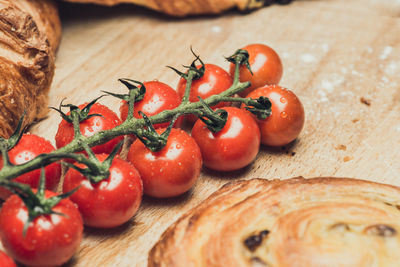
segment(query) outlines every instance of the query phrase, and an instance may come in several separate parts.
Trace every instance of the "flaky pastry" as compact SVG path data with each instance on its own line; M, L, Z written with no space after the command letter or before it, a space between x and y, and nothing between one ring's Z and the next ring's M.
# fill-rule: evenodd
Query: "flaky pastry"
M315 178L311 179L293 178L294 179L272 181L257 179L229 183L212 195L205 201L187 213L168 229L149 253L148 263L150 267L161 266L189 267L194 266L263 266L274 267L353 266L399 266L398 253L400 249L400 188L361 180L342 178Z
M28 124L37 119L43 118L47 112L47 95L54 73L54 55L59 43L61 34L61 28L57 8L53 2L49 0L20 0L16 1L0 0L0 136L7 137L12 133L22 114L26 111L24 125Z
M110 6L122 3L131 3L143 6L174 16L184 16L194 14L217 14L229 9L236 8L243 10L250 10L262 7L266 1L260 0L66 0L72 2L89 3L93 3Z

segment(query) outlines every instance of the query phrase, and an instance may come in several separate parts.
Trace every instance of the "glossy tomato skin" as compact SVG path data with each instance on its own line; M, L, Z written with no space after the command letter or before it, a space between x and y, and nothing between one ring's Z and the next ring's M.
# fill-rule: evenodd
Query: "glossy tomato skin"
M116 114L107 107L96 102L91 108L89 114L99 114L103 116L95 116L81 122L80 125L80 130L83 135L88 137L93 135L98 132L111 129L121 124L121 121ZM57 148L61 148L68 144L73 140L74 136L74 131L72 123L62 120L58 126L58 130L55 137L56 143ZM123 136L120 136L113 139L102 145L98 145L92 148L95 153L110 153L115 146L123 139ZM87 104L83 104L79 106L80 109L84 108Z
M71 201L76 203L82 215L85 225L93 227L104 228L109 228L121 225L131 219L137 211L141 203L143 191L142 181L138 172L133 165L118 158L114 158L113 162L110 168L110 176L106 179L98 183L93 184L80 173L74 169L70 168L66 174L63 185L63 191L67 192L79 186L81 187L70 197ZM100 161L104 161L108 155L101 154L96 156Z
M136 140L132 145L128 154L128 159L138 170L142 178L144 187L144 193L152 197L163 198L178 196L189 190L195 183L199 176L202 165L202 161L200 149L192 137L180 129L172 129L166 145L163 149L157 152L153 152L146 148L140 140ZM157 129L160 134L166 129Z
M223 92L230 88L232 84L232 79L228 72L216 65L212 64L205 64L205 71L203 76L199 79L194 80L192 83L189 99L190 102L195 102L199 101L198 96L200 96L203 100L209 97ZM185 93L186 81L184 78L181 78L178 84L177 89L179 95L182 99ZM231 102L221 102L211 108L225 107L223 106L230 106ZM193 115L187 116L187 120L193 122L198 118ZM197 67L200 68L200 66Z
M0 212L0 237L3 245L7 253L17 261L28 266L58 266L68 261L77 250L82 239L83 225L81 216L75 204L68 199L61 200L53 209L53 211L64 214L64 216L56 214L38 216L30 224L24 237L23 231L24 225L28 217L28 212L24 203L17 195L11 195L4 204ZM50 197L56 195L50 191L46 191L46 197Z
M4 252L0 251L0 266L3 267L17 267L13 260L6 254Z
M258 153L260 144L260 131L254 119L248 111L234 107L226 107L221 109L228 111L227 122L222 130L216 133L212 133L201 120L197 120L192 130L192 135L198 144L200 148L205 166L213 170L222 171L231 171L240 169L250 164L256 157Z
M268 97L271 102L271 116L264 120L257 120L261 133L261 143L270 146L282 146L288 144L298 137L304 125L305 115L303 106L299 99L292 91L277 85L271 85L269 86L258 88L246 96L254 99L263 96Z
M9 158L12 163L18 165L22 164L28 161L33 159L39 155L43 153L48 153L54 151L55 149L51 143L45 139L36 135L32 134L23 134L18 144L8 152ZM60 180L61 174L61 167L59 163L53 163L45 167L46 181L46 188L50 190L55 190ZM30 185L33 188L37 188L39 182L41 170L37 169L24 174L14 179L14 181ZM0 198L4 199L8 198L11 194L11 192L4 188L0 186ZM0 156L0 166L3 167L3 161Z
M265 85L278 84L282 78L283 68L281 60L278 54L270 47L263 44L251 44L241 48L248 51L249 55L249 61L253 76L250 72L244 65L240 67L240 82L251 81L251 86L238 94L243 97L255 89L261 87ZM231 63L230 68L230 75L234 76L235 65Z
M179 96L175 90L168 85L164 83L157 81L149 81L143 83L146 89L145 97L140 101L136 102L134 106L134 114L133 114L135 118L143 118L139 115L139 111L141 111L149 117L157 114L165 110L170 110L174 109L179 106L181 100ZM129 106L126 101L122 101L120 108L121 118L124 122L127 118ZM160 128L169 126L169 122L154 125L155 128ZM176 127L180 127L183 118L178 118L174 125Z

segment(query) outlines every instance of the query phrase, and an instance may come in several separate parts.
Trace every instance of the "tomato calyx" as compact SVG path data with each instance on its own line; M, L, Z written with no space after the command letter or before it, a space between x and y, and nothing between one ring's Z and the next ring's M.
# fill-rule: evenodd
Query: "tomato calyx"
M261 96L259 98L255 99L248 98L249 100L247 101L245 109L257 116L257 118L262 120L265 119L270 116L272 112L271 109L272 105L270 100L267 97Z
M85 106L81 109L79 107L72 104L63 104L64 99L60 102L59 108L49 107L52 109L56 111L60 114L63 119L69 123L73 123L74 119L74 116L80 122L82 122L92 117L99 116L103 117L102 116L101 114L89 114L91 107L101 98L105 96L106 95L101 95L90 102ZM63 110L61 109L66 107L70 109L70 114L67 114L62 111Z
M223 96L222 101L230 101L234 102L234 101L242 103L247 106L244 108L253 114L257 116L257 118L261 120L265 119L271 115L272 111L272 106L271 102L268 97L261 96L258 98L253 98L255 99L250 98L232 97L224 97Z
M200 56L195 53L191 46L191 49L190 47L192 53L195 57L190 66L187 66L183 65L183 67L188 69L186 73L180 71L173 67L169 66L166 66L176 72L177 74L186 80L188 80L190 76L192 81L193 80L199 79L204 76L205 70L205 65L203 61L201 60ZM197 60L200 64L200 68L198 68L196 64Z
M7 139L2 137L0 137L0 148L1 154L3 161L3 166L0 171L8 171L6 170L15 166L10 160L10 156L9 158L8 151L9 151L16 146L22 137L23 133L24 133L24 129L22 129L22 126L25 114L25 110L24 112L19 120L18 124L12 135ZM10 180L15 177L11 177L7 180Z
M25 131L25 129L22 129L22 125L26 112L25 110L24 112L20 118L17 126L12 134L8 139L1 137L0 138L0 148L3 154L5 154L3 153L7 154L7 151L11 150L19 141ZM3 158L8 159L8 156L3 155L2 154ZM9 160L8 163L10 163Z
M253 76L253 73L250 66L249 59L249 52L243 49L238 49L232 56L226 57L226 60L237 65L245 65L246 67L250 72Z
M140 141L149 149L153 152L161 151L166 145L173 126L175 122L180 115L179 113L175 115L166 129L162 134L158 134L150 120L148 116L143 113L144 112L139 111L139 113L143 118L145 122L145 127L138 130L135 134Z
M8 181L1 181L0 184L19 196L24 203L28 211L28 218L24 225L23 234L25 235L30 223L37 217L41 215L45 215L54 214L63 215L63 214L53 211L53 207L57 205L63 199L67 198L75 192L79 188L76 188L68 192L48 198L45 197L45 172L43 167L42 169L38 188L35 194L29 185Z
M90 149L88 145L83 143L85 150L89 157L82 157L76 158L79 163L86 165L86 168L81 168L74 164L67 162L62 163L67 166L76 170L86 177L91 183L95 184L100 182L106 179L110 176L110 168L113 160L123 145L123 140L116 145L106 159L102 162L97 158L94 152Z
M203 121L206 125L206 126L211 132L215 133L220 131L225 125L227 121L228 114L225 110L221 109L214 110L208 105L207 105L201 97L198 97L203 107L203 110L202 115L197 115L199 119Z
M128 110L128 114L127 118L131 118L133 117L134 109L134 103L135 103L144 99L144 96L146 92L146 88L144 84L142 82L131 79L125 78L120 78L122 79L118 79L118 81L125 85L128 88L129 92L128 94L118 94L106 91L102 91L105 93L112 96L123 100L127 102L128 104L129 109Z

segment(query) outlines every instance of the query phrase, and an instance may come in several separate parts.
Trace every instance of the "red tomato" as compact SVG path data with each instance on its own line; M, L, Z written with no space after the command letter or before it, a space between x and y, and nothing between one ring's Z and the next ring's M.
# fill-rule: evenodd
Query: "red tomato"
M136 140L131 147L128 154L128 159L138 170L142 178L144 187L144 193L149 196L161 198L177 196L189 190L194 184L199 176L202 164L201 153L198 146L192 137L182 130L178 129L172 129L166 145L163 149L157 152L150 151L140 140ZM165 129L158 129L157 132L162 133Z
M258 153L260 144L260 131L257 124L248 111L233 107L226 107L221 109L228 111L228 116L227 121L222 130L216 133L211 132L201 120L197 120L192 130L192 136L196 141L200 148L205 166L211 169L219 171L231 171L240 169L248 165L254 160Z
M262 87L255 90L246 96L254 99L263 96L268 97L271 102L271 116L264 120L257 120L261 133L261 143L270 146L280 146L285 145L293 141L300 133L303 127L305 118L303 105L295 94L291 91L277 85L269 85L271 86Z
M95 116L81 122L80 125L80 130L83 135L88 137L93 135L98 132L111 129L122 123L121 122L117 115L107 107L101 104L95 103L91 108L89 114L99 114L103 116ZM61 148L68 144L73 140L74 136L74 129L72 123L62 120L58 126L58 130L55 137L56 143L57 148ZM104 144L96 146L92 148L95 153L110 153L115 146L123 139L122 135L111 140ZM83 104L78 107L81 109L87 105Z
M166 84L158 81L151 81L143 83L146 89L146 92L143 99L135 103L134 108L134 114L133 114L135 118L141 118L143 117L137 112L141 111L149 117L157 114L165 110L171 110L179 106L181 101L176 91L172 88ZM126 101L122 101L121 107L120 108L121 118L124 122L127 117L129 108ZM154 125L155 128L167 127L169 124L169 122ZM183 119L179 118L175 123L175 127L179 127Z
M205 71L203 76L199 79L194 80L192 83L189 99L190 102L195 102L199 101L198 96L205 99L213 95L218 94L228 89L232 84L232 78L225 70L218 66L211 64L205 64ZM177 91L181 98L183 98L185 92L186 82L185 78L181 78L178 84ZM221 107L230 105L230 102L221 102L216 105L211 108ZM193 122L198 118L194 115L190 115L186 117L189 121ZM199 69L202 66L198 66Z
M33 134L24 134L21 138L18 144L8 152L9 157L12 164L20 165L26 162L35 158L40 154L44 153L48 153L54 151L55 149L51 143L43 138ZM59 163L53 163L45 167L46 188L50 190L56 190L58 184L61 176L61 168ZM39 181L41 169L38 169L24 174L14 179L14 181L22 183L27 184L34 188L37 188ZM0 186L0 198L4 199L8 198L11 194L11 192L4 188ZM3 167L3 161L0 155L0 166Z
M0 266L3 267L17 267L13 260L6 254L4 252L0 251Z
M28 266L58 266L68 261L77 250L82 239L83 225L81 216L74 203L67 199L61 200L57 205L53 207L53 211L63 214L41 215L37 217L30 223L24 237L23 231L24 225L28 218L28 212L26 207L22 200L16 195L11 195L4 204L0 212L0 237L4 247L8 254L17 261ZM45 195L48 199L56 194L50 191L46 191Z
M110 176L106 179L94 184L92 183L79 172L74 169L70 168L66 174L63 185L63 191L68 192L79 186L81 187L75 193L70 196L70 199L77 204L83 218L85 225L94 227L107 228L119 226L131 219L138 209L141 202L143 190L142 182L138 171L129 163L118 158L114 158L110 170ZM100 161L104 161L108 155L101 154L96 156ZM78 164L79 168L85 166Z
M283 68L281 61L277 53L273 49L268 46L261 44L251 44L241 49L247 50L249 54L249 62L253 75L250 72L244 65L240 67L240 82L251 81L251 86L245 90L238 95L244 96L259 87L266 85L274 84L278 84L282 76ZM230 75L234 76L235 65L231 63L230 70Z

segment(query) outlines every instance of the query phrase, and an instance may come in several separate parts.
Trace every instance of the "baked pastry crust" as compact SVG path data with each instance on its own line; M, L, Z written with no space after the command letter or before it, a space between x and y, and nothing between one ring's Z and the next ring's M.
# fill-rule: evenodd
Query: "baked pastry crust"
M293 178L286 180L276 180L270 181L261 179L233 182L224 186L202 203L184 215L165 232L149 254L148 263L149 267L160 266L231 266L294 266L298 267L327 266L398 266L398 252L400 248L400 189L393 186L346 178Z
M7 137L13 132L22 114L26 111L24 125L29 124L35 120L43 118L47 113L47 96L54 72L54 56L60 40L61 32L61 27L55 3L49 0L20 0L16 1L0 0L0 136Z
M236 8L243 10L250 10L262 7L265 1L255 0L66 0L72 2L89 3L93 3L110 6L122 3L132 3L150 8L173 16L181 16L201 14L217 14L229 9Z

